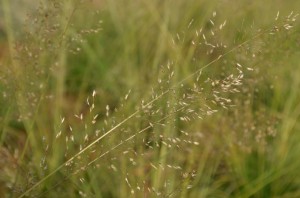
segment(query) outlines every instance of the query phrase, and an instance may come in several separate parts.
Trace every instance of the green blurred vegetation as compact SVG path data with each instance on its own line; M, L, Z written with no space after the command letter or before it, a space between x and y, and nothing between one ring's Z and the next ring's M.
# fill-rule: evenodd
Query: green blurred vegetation
M78 1L43 0L36 4L28 2L28 6L16 6L15 1L1 0L0 15L0 197L187 197L299 197L300 139L300 107L299 22L291 20L299 12L300 2L291 0L257 1L158 0ZM18 13L28 13L27 19L20 17ZM242 85L233 85L235 80L242 80ZM227 91L225 85L231 86Z

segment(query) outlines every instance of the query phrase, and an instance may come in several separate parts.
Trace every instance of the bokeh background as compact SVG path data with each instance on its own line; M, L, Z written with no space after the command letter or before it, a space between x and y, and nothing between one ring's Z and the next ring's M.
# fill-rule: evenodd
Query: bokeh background
M60 1L52 0L31 1L1 0L0 11L0 197L232 197L299 197L300 107L300 28L297 14L300 10L300 2L291 0L242 1L209 0L143 0L139 1L129 0ZM93 142L112 129L114 130L95 144Z

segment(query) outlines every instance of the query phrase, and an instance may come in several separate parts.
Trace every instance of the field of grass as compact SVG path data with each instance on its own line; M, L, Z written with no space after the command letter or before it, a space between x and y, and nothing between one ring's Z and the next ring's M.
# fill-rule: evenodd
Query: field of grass
M46 0L34 1L0 0L0 197L104 197L137 197L246 198L300 198L300 26L299 21L300 1L291 0L241 1L215 0L118 0L65 0Z

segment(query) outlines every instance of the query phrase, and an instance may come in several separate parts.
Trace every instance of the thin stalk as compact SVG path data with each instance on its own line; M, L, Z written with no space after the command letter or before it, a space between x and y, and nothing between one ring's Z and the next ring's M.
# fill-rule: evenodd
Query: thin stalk
M144 108L148 107L149 106L162 97L171 91L175 88L181 85L182 83L195 76L200 72L213 64L221 59L228 54L234 51L244 45L264 34L270 31L273 27L268 29L267 29L258 33L249 39L236 46L235 46L228 51L218 57L202 67L197 70L193 73L184 78L169 89L165 91L160 95L150 101L145 105L141 108L137 110L118 124L112 128L100 137L95 140L80 151L68 160L62 164L53 171L46 176L31 187L28 189L22 194L18 197L20 198L24 197L26 194L30 192L41 184L61 169L65 166L71 162L77 157L82 154L94 145L105 137L112 133L121 126L125 123L132 119L135 116Z

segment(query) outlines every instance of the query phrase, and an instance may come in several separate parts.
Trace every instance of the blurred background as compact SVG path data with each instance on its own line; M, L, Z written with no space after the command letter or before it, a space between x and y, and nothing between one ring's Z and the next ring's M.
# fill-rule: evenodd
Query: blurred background
M27 196L44 197L250 197L300 197L299 181L300 99L299 22L298 17L300 2L291 0L242 1L213 0L168 0L164 1L104 0L85 1L69 0L65 1L49 0L34 1L28 0L0 0L0 197L20 197L29 189ZM116 126L114 131L89 148L92 142ZM76 154L88 147L83 156ZM150 101L154 101L146 108L142 108ZM64 163L76 156L71 163Z

